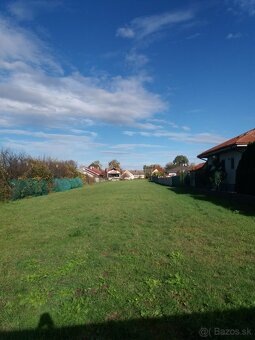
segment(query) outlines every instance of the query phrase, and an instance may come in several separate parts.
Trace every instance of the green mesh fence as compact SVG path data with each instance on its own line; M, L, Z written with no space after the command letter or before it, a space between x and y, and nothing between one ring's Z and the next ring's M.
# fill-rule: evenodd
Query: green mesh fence
M68 190L75 188L82 187L83 185L82 179L78 177L74 178L69 179L69 178L58 179L48 180L48 181L44 179L40 180L32 179L14 179L9 182L11 189L11 199L14 200L19 199L30 196L36 196L47 195L51 191L56 192L60 192Z
M66 178L58 179L60 178L53 179L53 186L52 191L56 192L60 192L68 190L75 188L82 187L83 185L82 179L78 177L77 178L73 178L69 179L70 178Z
M14 200L22 198L29 196L34 196L47 195L49 191L48 184L47 180L25 179L24 180L18 179L14 179L9 182L9 183L11 187L11 199Z

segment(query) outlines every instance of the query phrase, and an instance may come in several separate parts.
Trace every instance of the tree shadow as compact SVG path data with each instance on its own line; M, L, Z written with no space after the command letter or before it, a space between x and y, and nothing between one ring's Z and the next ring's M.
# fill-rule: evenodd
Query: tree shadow
M195 313L157 318L153 318L135 319L119 321L110 321L103 323L78 325L58 328L54 326L52 319L48 313L44 314L40 317L38 327L35 329L11 331L0 331L0 339L24 339L28 340L35 339L127 339L181 339L200 339L204 338L217 339L221 338L228 339L255 339L255 308L242 308L237 310L219 311L203 313Z
M255 196L248 195L244 195L240 194L227 192L211 191L204 189L195 188L187 187L168 187L168 189L178 194L186 194L196 199L210 202L216 205L221 206L230 210L234 212L249 216L255 216Z

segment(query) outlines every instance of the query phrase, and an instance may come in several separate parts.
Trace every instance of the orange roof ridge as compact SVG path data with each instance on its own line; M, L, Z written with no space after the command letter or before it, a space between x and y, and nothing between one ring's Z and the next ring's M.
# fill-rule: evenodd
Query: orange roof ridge
M223 149L234 146L239 145L247 145L248 143L255 142L255 128L252 129L244 133L230 139L222 143L207 150L203 152L196 157L201 158L206 158L208 155L209 154L213 152L217 152Z

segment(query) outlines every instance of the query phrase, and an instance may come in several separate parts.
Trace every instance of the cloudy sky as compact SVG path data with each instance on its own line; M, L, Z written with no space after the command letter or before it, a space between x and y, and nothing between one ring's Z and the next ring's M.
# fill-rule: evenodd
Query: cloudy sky
M0 146L22 151L35 156L47 155L61 159L74 159L83 165L98 159L105 165L112 159L119 160L123 168L141 168L144 164L157 163L164 165L178 154L186 154L191 162L198 163L196 155L214 145L255 127L255 0L169 1L161 0L96 0L90 1L74 0L21 0L13 1L1 0L0 5Z

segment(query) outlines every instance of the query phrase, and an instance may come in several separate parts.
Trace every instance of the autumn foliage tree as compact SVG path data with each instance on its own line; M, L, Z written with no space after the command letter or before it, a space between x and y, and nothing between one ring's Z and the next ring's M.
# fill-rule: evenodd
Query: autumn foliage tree
M120 169L120 162L115 159L111 161L108 163L109 168L110 167L111 168L115 168Z

